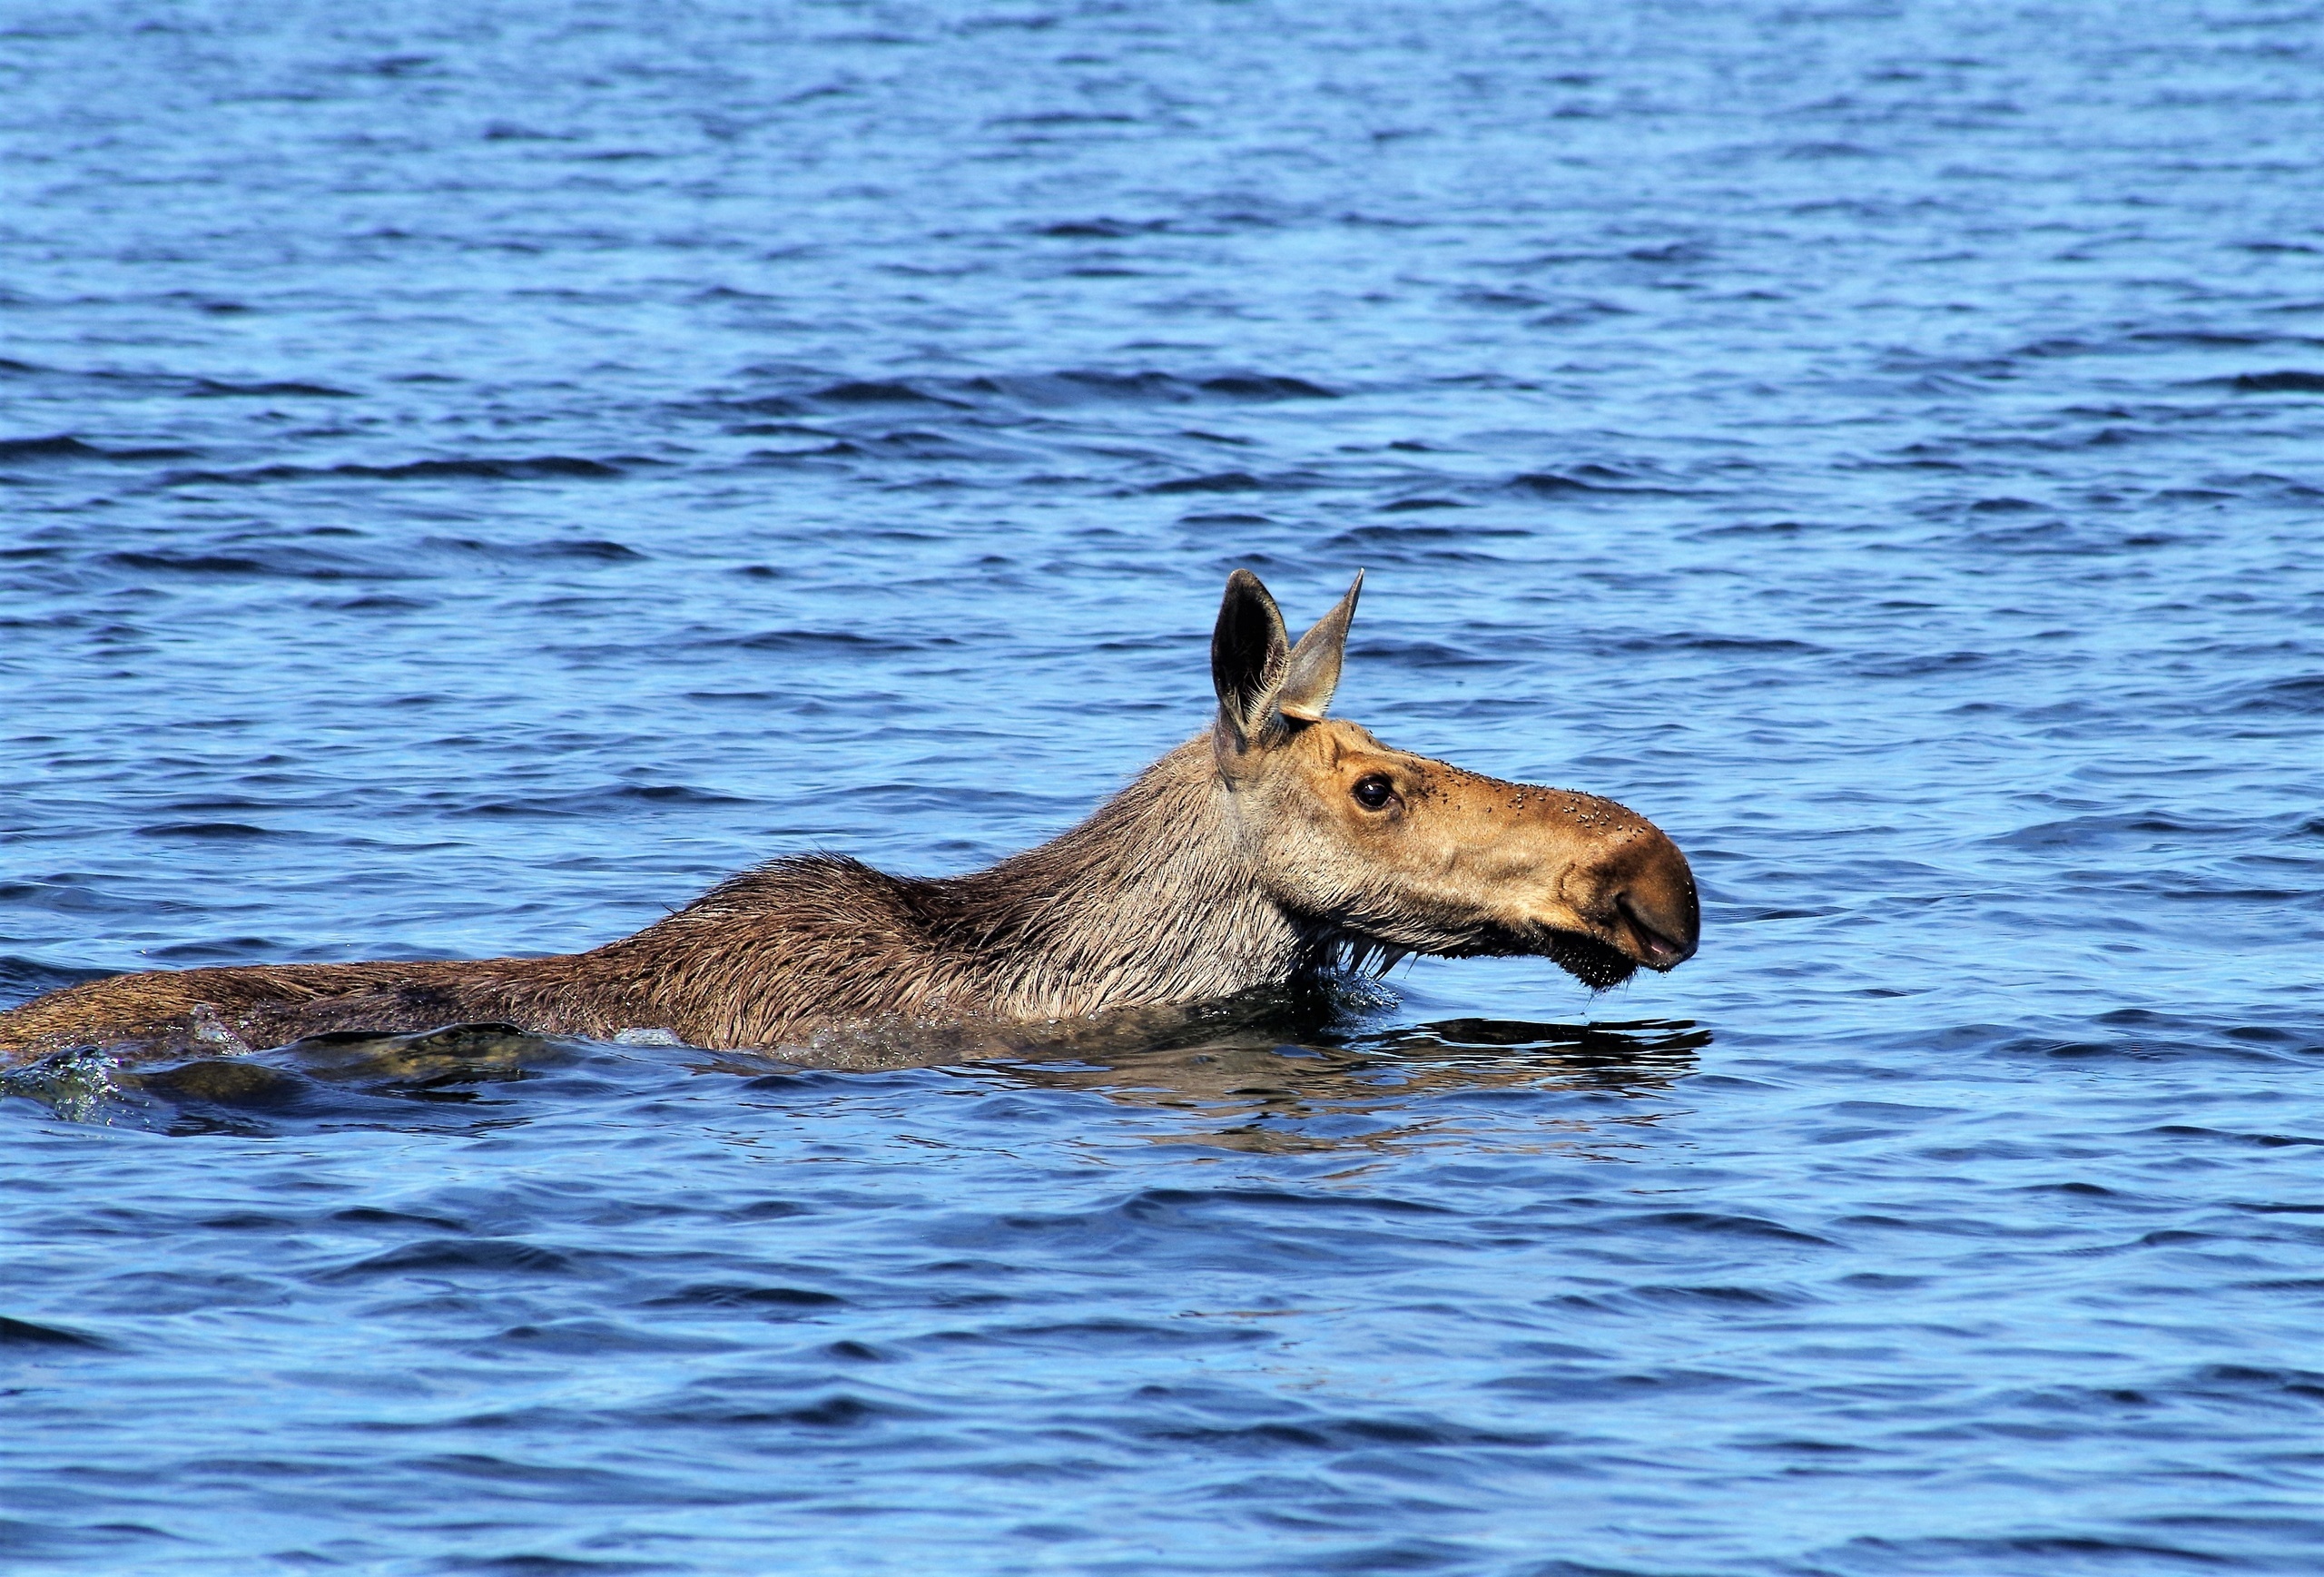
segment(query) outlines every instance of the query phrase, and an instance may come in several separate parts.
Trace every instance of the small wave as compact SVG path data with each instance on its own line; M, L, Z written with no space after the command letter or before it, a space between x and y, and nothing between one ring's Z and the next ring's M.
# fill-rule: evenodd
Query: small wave
M1812 654L1824 652L1830 649L1818 644L1783 637L1757 637L1726 635L1682 637L1674 644L1680 649L1733 652L1790 653Z
M1748 522L1704 527L1693 534L1707 538L1770 537L1797 537L1808 528L1800 522L1790 519L1761 522Z
M0 440L0 460L42 458L103 458L105 452L70 435L55 435L49 437Z
M931 1416L927 1409L896 1401L878 1401L842 1392L797 1407L768 1408L719 1401L689 1407L656 1407L650 1415L655 1422L734 1426L756 1430L770 1425L790 1425L825 1430L851 1429L881 1422L919 1420Z
M1075 402L1089 399L1128 402L1181 402L1194 398L1191 387L1184 380L1157 370L1120 373L1094 370L1068 370L1048 375L1025 378L1005 377L972 379L969 387L982 383L993 390L1052 402Z
M2182 1386L2200 1395L2287 1394L2310 1400L2324 1400L2324 1371L2286 1366L2263 1366L2227 1364L2203 1365L2188 1376Z
M410 572L292 547L275 545L260 553L124 550L106 555L101 562L115 567L154 573L197 576L232 576L304 579L317 581L369 581L404 579Z
M1816 162L1840 159L1868 159L1879 157L1877 151L1854 143L1836 141L1818 141L1794 144L1785 149L1778 157L1787 161L1802 162Z
M2273 681L2241 693L2231 704L2233 710L2240 713L2274 713L2324 714L2324 675L2311 675Z
M1481 544L1498 539L1522 539L1527 534L1518 529L1439 524L1397 522L1365 524L1335 533L1323 544L1333 550L1373 549L1389 554L1425 544ZM1441 550L1430 550L1429 557L1436 558L1445 557ZM1480 555L1462 555L1472 558Z
M693 1285L675 1292L646 1300L645 1306L660 1307L732 1309L802 1309L838 1307L849 1300L834 1294L788 1286L722 1283Z
M1166 1187L1143 1188L1118 1204L1114 1211L1135 1219L1149 1219L1213 1204L1268 1209L1290 1209L1308 1213L1383 1213L1409 1216L1458 1216L1462 1212L1449 1206L1372 1193L1313 1192L1262 1188L1188 1188Z
M334 1222L350 1226L374 1227L399 1229L417 1227L447 1232L466 1231L468 1224L447 1217L426 1215L373 1206L346 1207L332 1213L330 1218Z
M292 380L237 383L203 378L196 379L187 392L191 398L270 398L274 397L338 399L359 398L350 391L322 385Z
M424 460L389 466L342 465L330 468L330 474L389 479L436 478L525 479L546 477L614 478L625 474L621 466L597 460L565 455L547 455L525 458Z
M112 977L119 971L56 965L16 955L0 954L0 1005L11 1004L81 983ZM40 890L27 883L0 883L0 900L12 901L33 894Z
M96 1336L62 1326L51 1326L0 1315L0 1347L69 1349L94 1351L112 1350L113 1344Z
M428 599L393 595L369 594L352 597L318 599L312 606L345 612L373 612L403 613L419 611L438 606Z
M1269 485L1246 472L1228 471L1189 478L1173 479L1151 486L1145 491L1158 495L1174 495L1194 493L1225 493L1265 490Z
M608 539L553 539L525 543L499 543L476 538L456 537L427 537L422 545L489 557L523 560L577 559L602 562L620 562L644 559L647 556L621 543Z
M1659 1304L1706 1304L1716 1306L1748 1306L1769 1307L1791 1306L1816 1301L1801 1294L1733 1285L1679 1286L1649 1284L1631 1288L1627 1296L1639 1301Z
M1384 1445L1450 1447L1537 1447L1552 1443L1556 1436L1531 1432L1489 1429L1425 1414L1393 1416L1326 1414L1305 1411L1293 1416L1244 1425L1213 1425L1157 1422L1133 1422L1128 1427L1151 1438L1236 1455L1275 1455L1286 1450L1335 1454L1375 1450Z
M714 806L753 803L752 800L683 784L620 784L576 793L517 800L494 800L460 807L456 813L488 817L553 817L586 816L635 805L683 806Z
M1051 111L990 116L984 123L990 126L1028 126L1040 128L1058 126L1105 125L1125 125L1139 123L1137 116L1100 112Z
M582 1267L566 1255L514 1238L428 1238L323 1272L316 1279L328 1282L409 1275L438 1276L478 1271L494 1275L517 1274L530 1276L581 1274Z
M1340 397L1333 390L1295 377L1238 372L1205 379L1197 385L1204 392L1242 399L1263 400L1302 399L1329 399Z
M1134 236L1164 232L1169 229L1170 222L1167 220L1131 222L1100 218L1096 220L1062 222L1041 227L1036 233L1047 237L1061 239L1127 239Z
M1378 661L1425 670L1502 666L1508 661L1504 652L1489 655L1427 640L1400 640L1380 637L1351 645L1350 654L1368 661Z
M1550 299L1525 290L1469 286L1454 290L1452 299L1463 304L1504 310L1538 310L1551 305Z
M2154 847L2159 841L2240 835L2245 829L2230 823L2205 824L2150 812L2121 815L2082 816L2036 823L1986 839L1989 844L2014 849Z
M812 398L824 403L852 406L905 404L926 405L954 405L958 402L939 398L901 380L860 380L835 383L816 390Z
M107 556L107 562L124 567L197 574L231 574L251 575L270 573L270 566L253 557L224 555L190 555L126 551Z
M1952 673L1986 664L1994 659L1987 653L1956 649L1950 652L1928 653L1856 663L1852 670L1860 676L1873 678L1907 678L1935 674Z
M283 942L272 937L243 935L238 936L218 936L162 945L147 950L144 956L153 962L163 964L258 963L279 960L285 951Z
M1645 1213L1630 1217L1630 1225L1650 1228L1664 1228L1775 1240L1821 1247L1834 1247L1828 1238L1760 1217L1698 1210L1672 1210Z
M710 397L684 406L690 412L780 417L911 408L927 413L989 408L997 402L1021 409L1051 409L1099 405L1183 405L1207 401L1247 404L1339 399L1338 391L1305 378L1284 373L1233 369L1206 375L1182 375L1149 369L1129 371L1082 368L1035 373L987 373L958 378L921 377L846 379L758 395ZM851 448L783 451L754 458L793 459L811 455L852 453ZM787 380L802 379L799 368L763 368L746 370ZM799 436L834 439L833 433L803 429ZM1212 441L1243 441L1200 434Z
M1686 240L1669 242L1660 246L1631 249L1622 254L1627 261L1656 264L1689 263L1708 261L1713 256L1712 248L1700 241Z
M2324 373L2299 370L2282 370L2268 372L2241 374L2221 382L2241 392L2301 392L2324 393Z
M2150 330L2132 331L2124 337L2132 342L2201 349L2238 349L2280 341L2283 336L2212 330Z
M753 450L745 458L754 465L788 465L808 460L847 458L863 455L866 451L859 445L843 440L835 441L812 448Z
M2189 1124L2159 1125L2152 1132L2174 1139L2191 1138L2225 1141L2237 1145L2270 1149L2324 1146L2324 1138L2263 1132L2237 1131Z
M801 652L821 651L862 655L926 650L931 646L959 645L957 637L940 636L908 637L874 636L859 631L795 628L763 631L743 636L718 638L704 645L759 651Z
M232 822L181 822L152 824L136 829L138 835L154 837L177 837L201 839L223 839L264 838L275 835L270 830L251 824Z
M573 456L545 455L521 458L429 459L385 466L350 462L325 468L278 464L231 471L195 470L172 472L160 478L163 487L207 485L242 486L337 477L395 480L433 480L454 479L518 480L559 478L613 478L626 474L622 465Z
M133 463L185 459L197 457L200 451L188 448L162 447L108 450L66 433L44 437L0 440L0 462L15 460L77 459Z
M2191 1544L2175 1544L2147 1539L2121 1539L2083 1535L2035 1535L1982 1537L1951 1536L1897 1538L1866 1535L1849 1540L1839 1549L1852 1554L1878 1556L1880 1570L1903 1572L2154 1571L2156 1562L2168 1562L2175 1568L2217 1570L2230 1564L2209 1550ZM1819 1570L1867 1569L1851 1560L1844 1565L1818 1562Z
M1510 489L1537 497L1549 498L1582 494L1611 493L1618 490L1571 475L1553 472L1526 472L1512 478L1507 485Z

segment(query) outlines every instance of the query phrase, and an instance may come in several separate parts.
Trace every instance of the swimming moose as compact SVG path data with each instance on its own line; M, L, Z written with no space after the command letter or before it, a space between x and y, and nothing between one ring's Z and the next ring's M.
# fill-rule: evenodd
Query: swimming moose
M640 932L580 954L528 959L213 968L123 975L64 989L0 1015L0 1055L15 1060L82 1045L147 1052L280 1044L324 1030L412 1031L459 1021L501 1020L537 1033L598 1036L659 1029L702 1048L779 1048L826 1030L887 1020L1026 1022L1207 999L1421 953L1443 956L1544 955L1594 989L1686 961L1698 945L1699 902L1687 860L1654 824L1602 797L1498 781L1385 746L1361 726L1326 717L1363 578L1294 646L1263 583L1240 569L1230 576L1211 644L1217 715L1208 730L1165 755L1078 827L980 872L941 879L899 878L827 853L785 857L733 878Z

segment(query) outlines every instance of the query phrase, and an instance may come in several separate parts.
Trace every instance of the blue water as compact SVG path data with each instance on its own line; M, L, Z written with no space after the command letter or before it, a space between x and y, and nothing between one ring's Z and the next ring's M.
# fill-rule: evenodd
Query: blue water
M1596 998L1542 961L1416 961L1331 1015L868 1073L489 1033L164 1069L20 1071L0 1110L0 1564L23 1572L1916 1573L2314 1572L2324 1562L2324 13L2309 5L1026 5L217 6L0 10L0 1001L121 969L574 950L628 931L756 859L821 846L921 873L965 869L1054 833L1207 717L1207 626L1229 568L1257 568L1300 625L1370 572L1338 710L1406 748L1624 800L1688 850L1707 899L1699 958Z

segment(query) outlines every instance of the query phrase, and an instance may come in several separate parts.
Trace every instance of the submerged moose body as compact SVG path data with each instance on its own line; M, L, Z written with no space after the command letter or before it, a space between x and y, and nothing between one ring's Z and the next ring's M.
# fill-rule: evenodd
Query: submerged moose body
M943 879L898 878L836 855L790 856L733 878L643 931L577 955L498 960L213 968L120 975L57 991L0 1015L0 1055L17 1060L80 1046L166 1053L208 1045L265 1047L330 1030L411 1031L464 1020L501 1020L537 1033L596 1036L657 1030L706 1049L778 1048L830 1030L890 1020L1031 1022L1209 999L1415 954L1546 956L1594 989L1684 961L1697 949L1699 901L1686 858L1654 824L1603 797L1500 781L1387 747L1354 724L1326 717L1363 578L1295 646L1261 581L1244 569L1230 577L1211 645L1217 713L1207 732L1165 755L1078 827L985 871Z

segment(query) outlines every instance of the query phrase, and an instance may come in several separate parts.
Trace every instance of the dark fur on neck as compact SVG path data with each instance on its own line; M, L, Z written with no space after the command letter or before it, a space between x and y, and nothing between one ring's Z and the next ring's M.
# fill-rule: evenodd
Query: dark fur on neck
M1220 813L1206 737L1169 754L1081 824L1055 839L976 873L940 879L895 878L843 857L809 856L783 860L733 879L647 931L573 961L611 971L617 979L656 980L667 1027L692 1042L713 1045L772 1045L817 1024L888 1018L1039 1020L1087 1015L1105 1009L1210 998L1293 977L1316 962L1317 941L1265 897Z

